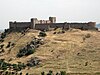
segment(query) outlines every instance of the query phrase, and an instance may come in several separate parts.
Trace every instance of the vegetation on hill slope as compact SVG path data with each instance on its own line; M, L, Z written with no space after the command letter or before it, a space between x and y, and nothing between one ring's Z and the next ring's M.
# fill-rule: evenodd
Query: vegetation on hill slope
M65 33L58 33L58 30L52 31L50 31L46 32L47 37L39 37L39 31L35 30L31 30L27 31L24 35L20 33L16 32L8 34L4 40L0 45L5 45L3 46L4 52L2 53L0 53L0 59L5 59L5 61L11 63L11 64L15 64L19 62L26 64L28 63L34 66L31 66L33 67L27 66L25 69L21 70L23 74L29 73L32 74L39 75L43 72L47 73L46 74L51 70L55 74L58 72L63 71L67 73L93 73L100 72L100 52L100 32L92 31L84 31L73 29L72 30L66 31L63 32ZM16 56L20 50L21 49L25 48L27 45L31 43L34 38L42 38L42 39L44 42L44 44L39 46L40 47L36 48L35 52L30 54L31 55L25 56L18 58ZM30 63L34 62L38 64L39 65L35 66L32 64ZM10 45L7 49L7 44L8 46L10 41ZM62 32L61 29L60 32ZM56 34L53 33L57 32L56 33ZM35 59L34 60L34 61L31 60ZM37 59L38 61L36 61ZM39 63L37 62L39 61ZM15 45L12 45L13 44Z

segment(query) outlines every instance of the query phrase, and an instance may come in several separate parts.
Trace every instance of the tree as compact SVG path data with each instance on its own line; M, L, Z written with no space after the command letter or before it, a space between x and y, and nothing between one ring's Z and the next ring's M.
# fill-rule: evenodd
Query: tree
M66 72L64 71L59 72L62 74L60 75L66 75Z
M5 44L0 45L0 49L1 49L5 46L4 45Z
M49 70L49 73L46 75L53 75L53 71Z
M2 40L3 39L6 37L6 33L2 33L1 36Z
M41 72L41 75L45 75L45 72Z
M26 75L29 75L27 72Z
M8 42L8 46L7 44L6 48L9 48L11 44L11 42Z
M56 75L60 75L57 71Z
M18 68L17 64L13 64L12 67L13 65L13 70L18 70Z
M38 36L43 37L47 36L45 32L43 31L41 31Z
M22 75L22 73L21 71L19 75Z

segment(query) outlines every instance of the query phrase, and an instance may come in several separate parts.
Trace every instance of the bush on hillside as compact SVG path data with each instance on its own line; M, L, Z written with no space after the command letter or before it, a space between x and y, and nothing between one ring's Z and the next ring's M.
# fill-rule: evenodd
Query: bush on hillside
M5 47L8 48L11 46L11 42L8 42L8 45Z
M51 69L47 75L53 75L53 71L52 72Z
M60 75L57 71L56 75Z
M35 51L35 49L28 49L28 50L26 54L27 55L33 54Z
M32 57L28 62L27 60L27 66L31 67L39 65L40 61L41 60L36 57Z
M1 44L3 42L5 41L2 39L0 39Z
M91 37L91 33L90 35L89 33L85 35L86 38L90 38Z
M62 30L62 33L65 33L65 30Z
M41 72L41 75L45 75L45 72Z
M83 37L83 41L84 43L86 39L91 37L91 34L87 33L89 34L87 34L84 36Z
M65 30L60 28L58 28L58 30L57 28L53 34L61 34L65 33Z
M21 49L20 49L17 55L17 57L20 57L29 55L35 52L35 49L33 48L31 49L25 48Z
M6 29L5 28L4 33L10 33L10 29Z
M10 45L14 47L15 45L15 43L13 43Z
M21 71L19 75L22 75L22 73Z
M4 63L4 59L0 59L0 70L7 70L8 66L10 66L10 64L5 62Z
M40 37L44 37L47 36L45 32L43 31L41 31L38 36Z
M13 70L20 71L23 69L25 69L26 65L23 63L19 62L18 64L12 64Z
M2 33L1 36L2 40L3 39L6 37L6 33Z
M60 71L61 75L67 75L65 71L61 71L61 73Z
M26 75L29 75L29 73L26 73Z
M17 53L17 57L20 57L29 55L34 53L36 48L40 47L39 46L44 44L43 39L38 39L36 38L34 39L28 44L23 48L19 50L18 55Z
M4 45L5 44L0 45L0 49L1 49L5 46Z
M55 34L56 34L56 32L52 33Z
M12 64L13 68L13 70L18 70L18 68L17 64Z

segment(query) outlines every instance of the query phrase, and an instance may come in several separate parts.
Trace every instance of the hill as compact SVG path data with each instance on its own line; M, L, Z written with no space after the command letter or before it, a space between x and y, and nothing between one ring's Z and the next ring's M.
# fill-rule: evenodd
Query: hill
M100 32L94 31L82 31L77 29L73 29L68 31L65 31L65 33L60 33L61 31L61 29L58 29L54 31L50 31L46 32L47 36L43 38L44 44L43 45L39 45L39 47L37 47L35 52L34 53L27 56L25 56L18 58L15 56L18 54L19 50L26 46L29 43L35 38L40 38L38 37L39 31L35 30L29 30L24 34L16 32L13 32L9 34L4 38L4 42L0 43L0 45L4 44L4 52L2 53L0 53L0 59L5 59L5 61L11 63L11 64L15 64L19 62L26 64L31 58L36 58L40 60L39 65L31 67L26 67L26 68L21 70L21 71L23 74L27 73L36 75L40 75L43 71L47 73L50 70L52 70L54 74L61 71L65 71L71 75L73 75L72 72L75 75L78 75L75 73L87 73L87 75L88 75L89 72L91 74L100 72L100 37ZM7 46L9 42L14 42L15 46L7 48Z
M100 24L97 24L96 27L99 28L100 28Z

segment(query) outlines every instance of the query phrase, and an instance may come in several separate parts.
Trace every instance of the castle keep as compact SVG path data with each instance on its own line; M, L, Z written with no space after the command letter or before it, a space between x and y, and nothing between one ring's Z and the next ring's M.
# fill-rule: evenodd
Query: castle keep
M13 22L9 22L9 29L20 30L22 30L27 28L41 30L49 30L51 28L61 28L68 29L69 27L78 29L82 29L86 30L95 29L96 22L80 23L66 23L68 22L62 23L56 23L56 17L49 17L49 20L39 20L36 18L31 18L30 22L15 22L17 21Z

